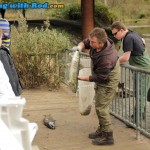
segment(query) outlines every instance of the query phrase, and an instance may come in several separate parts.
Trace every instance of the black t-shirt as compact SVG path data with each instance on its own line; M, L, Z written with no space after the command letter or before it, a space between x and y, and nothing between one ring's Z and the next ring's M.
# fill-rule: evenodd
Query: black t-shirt
M124 52L131 51L131 56L139 56L143 55L144 49L145 51L145 46L142 39L136 32L129 30L123 40L123 50Z

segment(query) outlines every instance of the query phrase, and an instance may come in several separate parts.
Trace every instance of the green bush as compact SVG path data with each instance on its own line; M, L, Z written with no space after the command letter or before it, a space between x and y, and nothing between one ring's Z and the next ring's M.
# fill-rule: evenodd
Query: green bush
M100 3L96 3L95 6L95 15L94 13L95 21L95 25L97 26L101 26L110 25L116 18L115 14L114 14L111 12L109 10L106 6L103 5L105 4Z
M46 23L47 27L46 28L44 27L40 29L34 28L36 29L29 29L24 19L20 19L18 29L14 26L11 27L11 47L10 47L16 66L21 79L21 82L24 88L31 88L46 84L50 87L55 88L59 87L61 80L60 76L59 75L63 69L59 69L63 67L61 63L59 64L57 63L59 54L60 53L65 49L71 47L72 45L69 39L69 35L63 31L58 31L54 29L49 30L48 25L47 21Z
M141 13L138 15L138 19L142 19L146 17L147 16L143 13Z
M71 20L81 20L81 4L68 4L70 5L66 5L66 7L63 13L62 12L62 16L66 19Z
M110 25L113 21L114 20L116 19L116 16L108 10L108 8L101 3L96 3L95 6L95 11L94 16L95 22L95 26L101 26ZM66 19L71 20L81 21L81 4L69 4L68 6L67 4L62 14L62 17Z

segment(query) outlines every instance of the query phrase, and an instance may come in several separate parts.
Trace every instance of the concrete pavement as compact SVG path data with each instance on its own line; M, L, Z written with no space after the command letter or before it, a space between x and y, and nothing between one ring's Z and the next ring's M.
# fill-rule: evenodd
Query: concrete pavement
M98 121L96 116L94 106L89 116L83 116L79 114L78 102L78 98L68 88L64 87L59 90L55 91L49 91L46 89L41 89L25 90L22 95L27 99L27 103L24 109L24 116L28 119L37 123L39 128L37 134L34 139L33 144L38 146L40 150L150 150L150 139L147 138L141 135L140 140L136 140L136 133L134 129L127 128L121 121L112 116L112 121L114 129L114 134L115 144L112 146L98 146L92 145L92 143L88 136L89 133L95 131L98 125ZM56 121L56 129L52 130L48 128L43 125L43 120L44 116L50 114Z

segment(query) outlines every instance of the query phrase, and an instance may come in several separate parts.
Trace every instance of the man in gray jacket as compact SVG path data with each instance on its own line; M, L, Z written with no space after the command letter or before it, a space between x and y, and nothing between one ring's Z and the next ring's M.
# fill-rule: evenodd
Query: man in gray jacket
M114 144L113 132L112 125L109 112L109 107L114 97L116 89L118 85L119 81L119 73L120 75L119 68L118 55L116 50L115 50L113 41L112 41L108 38L106 33L104 29L100 28L94 28L89 35L89 38L84 40L77 45L76 49L84 51L84 49L89 49L89 53L92 61L93 69L92 67L93 73L91 76L78 76L78 80L88 81L91 82L95 82L96 86L95 91L95 107L99 123L98 129L94 132L89 134L89 138L94 140L91 142L95 145L110 145Z

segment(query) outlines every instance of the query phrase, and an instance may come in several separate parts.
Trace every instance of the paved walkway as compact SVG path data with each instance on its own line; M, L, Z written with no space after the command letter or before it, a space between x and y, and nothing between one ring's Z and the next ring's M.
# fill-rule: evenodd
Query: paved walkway
M87 138L89 133L96 130L98 123L94 108L94 106L89 116L80 116L78 109L78 98L68 89L65 87L60 90L53 92L43 89L25 90L23 94L27 101L24 111L24 116L28 119L37 123L39 127L37 134L33 142L33 145L37 145L40 150L150 150L150 139L147 138L141 135L141 139L136 141L136 134L135 130L127 128L124 124L114 117L112 115L112 120L114 128L114 134L115 144L112 146L95 146L91 144L91 140ZM44 115L50 115L56 120L56 129L54 130L47 128L43 125L43 121Z

